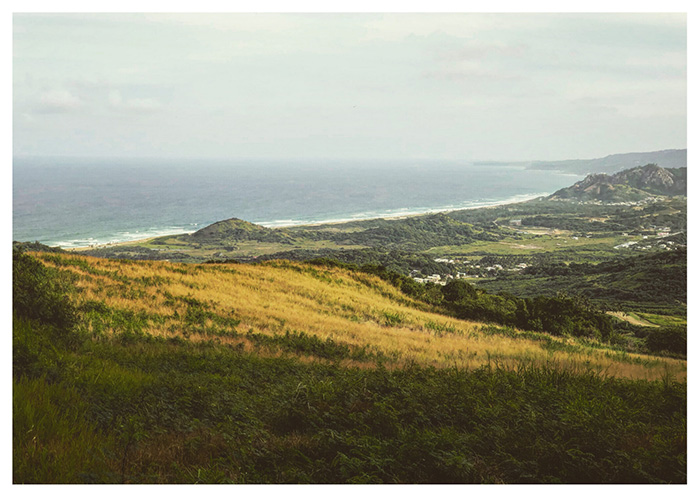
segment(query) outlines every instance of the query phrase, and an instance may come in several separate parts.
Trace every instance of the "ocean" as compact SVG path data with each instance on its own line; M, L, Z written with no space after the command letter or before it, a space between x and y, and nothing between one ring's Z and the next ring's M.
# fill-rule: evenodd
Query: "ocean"
M522 164L502 165L423 161L378 163L338 161L254 161L135 159L84 159L15 157L13 163L13 241L33 241L68 248L127 241L168 234L192 232L214 222L234 217L269 227L399 216L477 207L519 201L546 195L580 180L582 176L547 171L527 170Z

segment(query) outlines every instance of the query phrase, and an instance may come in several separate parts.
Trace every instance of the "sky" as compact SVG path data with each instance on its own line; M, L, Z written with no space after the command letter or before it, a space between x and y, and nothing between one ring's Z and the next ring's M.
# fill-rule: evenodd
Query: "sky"
M555 160L686 147L687 121L686 14L236 14L13 14L13 155L55 156L225 158L229 159L452 160Z

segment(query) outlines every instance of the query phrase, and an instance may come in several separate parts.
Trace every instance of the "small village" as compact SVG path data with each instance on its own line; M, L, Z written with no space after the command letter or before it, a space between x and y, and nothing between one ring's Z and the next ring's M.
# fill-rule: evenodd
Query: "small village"
M430 283L444 286L452 280L459 279L493 278L505 272L519 272L529 267L527 263L522 262L515 264L510 267L505 267L501 264L483 265L478 262L465 259L442 257L432 259L437 263L452 265L461 270L442 274L435 273L430 275L424 275L418 270L412 270L410 275L413 280L419 283ZM629 233L620 233L624 237L634 237L638 240L632 240L614 246L613 249L618 250L644 251L663 250L667 251L686 248L686 244L671 240L667 240L667 238L684 235L686 231L671 232L670 226L659 226L653 225L641 226L639 231L649 234ZM556 247L567 243L566 237L575 242L582 238L591 238L596 235L592 233L578 234L562 236L562 241L556 243ZM533 233L516 229L522 225L522 219L511 219L508 224L519 234L531 234ZM654 198L630 204L634 205L644 203L653 202Z
M467 260L440 258L435 258L434 262L453 265L459 265L465 271L455 271L454 274L450 273L443 275L437 273L424 277L417 276L421 273L417 270L414 270L410 273L413 280L419 283L431 283L445 286L449 282L455 279L467 279L493 277L502 271L518 272L528 267L527 263L519 263L510 268L505 268L500 264L494 264L489 266L472 263Z

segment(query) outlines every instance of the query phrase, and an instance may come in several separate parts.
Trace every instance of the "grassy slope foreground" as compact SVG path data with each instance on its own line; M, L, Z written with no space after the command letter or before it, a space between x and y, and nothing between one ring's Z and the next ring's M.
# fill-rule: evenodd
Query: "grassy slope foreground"
M70 254L13 255L13 476L15 482L686 482L686 361L676 359L632 354L589 341L514 330L454 319L410 298L375 276L346 270L279 261L261 264L191 265L94 259Z

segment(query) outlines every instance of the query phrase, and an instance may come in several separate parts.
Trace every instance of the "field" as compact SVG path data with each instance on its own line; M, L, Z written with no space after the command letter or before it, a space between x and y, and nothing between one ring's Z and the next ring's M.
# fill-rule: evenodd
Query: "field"
M686 482L686 361L678 358L637 354L590 339L554 336L456 319L409 297L376 276L340 268L281 261L258 264L185 264L108 260L72 255L15 253L13 267L13 482L185 483L342 482L367 483Z
M560 233L556 234L542 233L516 237L505 237L501 240L486 242L476 242L468 245L456 246L441 246L430 249L426 252L438 256L465 256L469 257L491 255L530 255L545 252L550 253L564 261L577 261L605 256L617 255L613 247L621 243L642 238L636 237L610 236L599 238L589 238L573 239L571 233Z

